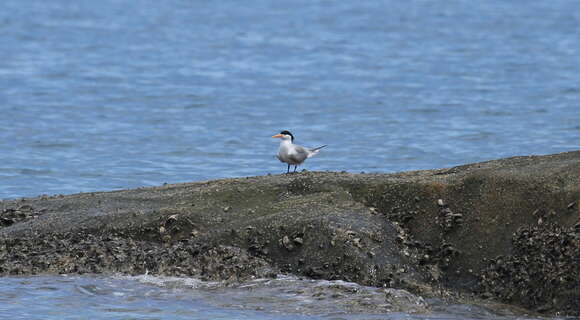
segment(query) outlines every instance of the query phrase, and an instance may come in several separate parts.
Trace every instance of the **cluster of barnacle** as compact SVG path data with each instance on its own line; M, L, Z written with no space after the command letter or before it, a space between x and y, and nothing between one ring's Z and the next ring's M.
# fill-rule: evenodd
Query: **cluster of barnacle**
M174 214L167 217L168 218L162 217L159 224L158 232L161 240L168 241L175 240L179 238L185 238L190 237L195 238L199 233L196 228L195 224L186 216L181 216L178 214Z
M437 202L439 209L439 214L436 218L436 223L440 228L440 235L441 243L434 245L415 240L407 231L406 229L401 227L396 223L399 228L399 233L397 237L397 241L405 246L403 253L417 262L418 266L426 270L426 274L432 274L435 281L441 277L440 270L448 267L451 263L461 252L450 242L446 241L447 233L451 230L459 226L463 221L463 215L459 213L454 213L441 198ZM406 222L411 217L417 212L413 211L400 211L394 210L398 219Z
M403 224L407 223L419 214L419 210L409 210L396 207L392 209L392 212L387 214L388 219L391 221L397 222Z
M290 251L294 250L297 246L302 246L304 243L304 233L299 233L293 236L289 237L287 236L289 235L285 235L280 239L279 240L279 245L284 247L286 250Z
M42 211L35 210L32 206L28 205L23 205L17 208L6 208L0 212L0 228L9 226L19 222L38 217L40 215L44 212Z
M505 301L517 303L538 311L553 311L576 315L580 314L580 264L580 224L569 228L550 224L546 225L520 228L513 236L513 242L514 250L513 255L489 260L488 267L481 273L480 282L482 293L486 296L496 296Z
M437 224L441 227L443 231L449 231L457 226L462 224L463 220L463 215L460 213L454 213L445 202L441 198L437 202L439 209L439 214L437 218Z
M238 248L222 246L211 246L197 242L193 239L186 239L165 244L153 241L144 241L113 235L97 235L81 232L49 235L44 237L0 239L0 275L51 273L109 273L140 274L147 273L159 275L198 276L205 279L218 280L241 279L269 276L272 272L269 264L260 258L248 255L246 251Z
M288 192L291 194L302 195L311 193L314 189L314 183L312 179L310 178L297 178L292 180L291 180L287 187Z

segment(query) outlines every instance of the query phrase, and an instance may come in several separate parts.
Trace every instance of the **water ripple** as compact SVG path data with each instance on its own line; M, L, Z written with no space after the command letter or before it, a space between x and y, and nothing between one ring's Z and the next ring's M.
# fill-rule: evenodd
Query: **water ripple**
M83 2L74 5L62 0L22 4L15 0L2 1L0 18L3 46L0 56L0 112L1 198L126 188L168 183L283 172L283 166L273 157L278 145L269 136L284 129L291 130L302 145L330 145L304 165L304 169L385 172L445 167L507 156L563 152L579 148L580 136L576 86L580 72L576 54L580 49L575 27L562 17L563 12L578 12L580 3L559 0L552 5L488 1L475 4L459 1L434 6L413 1L387 4L381 1L328 3L300 0L285 10L258 0L240 3L169 1L154 3L148 0Z

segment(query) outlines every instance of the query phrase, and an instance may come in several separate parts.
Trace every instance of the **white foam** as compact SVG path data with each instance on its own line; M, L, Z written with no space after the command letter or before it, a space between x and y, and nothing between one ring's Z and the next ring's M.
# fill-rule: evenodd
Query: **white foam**
M136 281L143 284L147 284L165 288L181 288L196 289L202 287L209 287L216 284L216 282L207 282L196 278L184 277L161 276L146 274L133 276L121 275L114 276L116 277L114 278Z

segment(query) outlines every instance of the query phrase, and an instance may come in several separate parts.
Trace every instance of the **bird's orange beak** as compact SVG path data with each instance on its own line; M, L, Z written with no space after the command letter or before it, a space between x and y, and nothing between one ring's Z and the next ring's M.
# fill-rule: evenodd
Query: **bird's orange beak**
M273 138L281 138L284 136L281 134L277 134L273 136L271 137Z

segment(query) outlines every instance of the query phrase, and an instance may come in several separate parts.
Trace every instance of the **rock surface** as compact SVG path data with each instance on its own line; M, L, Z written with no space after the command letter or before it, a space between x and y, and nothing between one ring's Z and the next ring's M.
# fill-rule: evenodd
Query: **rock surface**
M495 299L544 313L580 315L580 179L580 151L555 155L518 157L467 165L446 169L386 174L364 174L308 172L171 185L150 188L1 201L0 206L0 274L71 273L146 273L194 276L215 280L238 281L258 277L269 277L282 272L326 279L342 279L367 285L400 288L425 296L438 296L457 293Z

